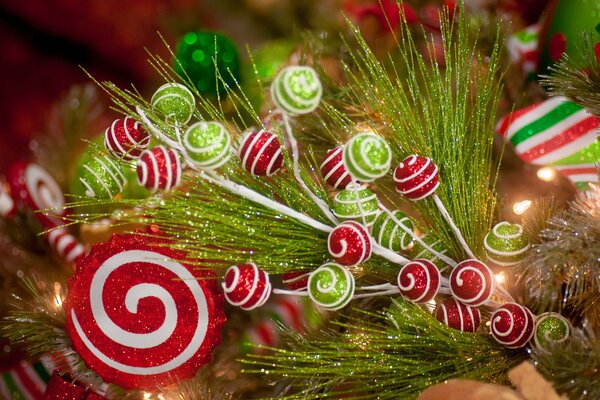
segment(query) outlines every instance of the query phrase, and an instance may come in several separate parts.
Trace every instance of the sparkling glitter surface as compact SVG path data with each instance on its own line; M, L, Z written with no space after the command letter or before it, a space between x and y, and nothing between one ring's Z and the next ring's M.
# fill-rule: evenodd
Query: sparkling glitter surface
M277 136L267 131L262 130L259 132L250 132L244 135L242 142L239 148L239 157L245 169L253 175L262 176L271 176L283 166L283 156L281 146Z
M49 381L43 396L44 399L59 400L84 400L89 398L88 396L89 392L83 387L76 383L72 383L70 379L68 380L59 375L55 369ZM101 399L103 397L96 397Z
M465 332L476 332L479 328L481 317L479 309L465 305L453 298L449 298L437 306L435 313L435 318L449 327Z
M195 106L195 100L193 95L189 89L183 85L175 83L167 83L156 90L151 99L151 103L154 110L160 115L164 117L167 122L178 125L182 125L186 123L191 119Z
M351 273L343 266L333 263L328 263L321 266L310 275L308 286L309 295L311 299L321 306L332 310L336 310L345 306L351 299L354 293L354 279Z
M495 288L495 277L491 270L484 264L477 260L466 260L459 263L452 271L449 278L451 292L458 300L465 304L473 306L478 306L483 304L489 300Z
M411 200L419 200L434 193L439 184L439 175L437 167L430 158L418 156L409 156L398 165L394 172L394 179L396 186L396 190Z
M352 221L347 221L339 225L329 234L328 241L328 246L329 252L333 259L340 264L347 266L354 266L368 260L371 254L371 246L369 233L363 225Z
M386 141L382 138L374 134L368 133L360 133L352 138L346 145L343 156L344 164L355 179L365 182L370 182L385 175L389 171L392 159L392 154L391 149Z
M551 343L559 343L565 340L569 337L571 328L569 321L558 313L549 312L538 316L535 329L535 342L538 348L544 349Z
M265 303L269 296L271 288L268 274L261 270L254 264L243 264L231 267L227 270L224 281L225 297L230 304L241 307L243 309L252 309L260 306Z
M410 262L403 266L398 275L397 282L402 296L411 301L418 303L426 303L434 298L438 291L440 286L440 273L436 266L427 260L419 259Z
M524 346L533 336L534 322L534 317L530 310L516 303L506 303L494 312L490 319L491 324L490 329L493 336L498 342L509 348L519 348Z

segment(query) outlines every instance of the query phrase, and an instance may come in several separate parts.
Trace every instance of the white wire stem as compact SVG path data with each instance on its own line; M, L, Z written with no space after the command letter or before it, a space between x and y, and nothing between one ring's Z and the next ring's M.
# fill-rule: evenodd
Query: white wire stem
M304 190L321 210L328 219L336 225L338 224L338 220L331 211L326 202L313 193L300 176L299 163L299 153L297 140L294 137L288 115L282 111L282 115L288 140L292 149L293 170L293 174L295 178Z
M142 109L138 106L136 106L136 111L142 121L155 136L159 139L164 142L171 147L184 153L183 146L179 143L173 140L166 135L157 128L154 125L148 118ZM177 132L179 127L176 127Z
M305 290L292 290L280 289L276 288L272 290L273 295L274 294L282 295L301 296L308 296L308 292Z
M515 300L510 294L500 283L496 283L496 289L495 291L508 302L516 302Z
M385 291L374 292L368 293L356 294L351 298L354 299L367 298L381 296L391 295L400 293L399 288L395 287L396 288Z
M365 286L357 288L356 290L374 291L395 289L396 287L397 286L389 283L384 283L384 284L369 286Z
M450 226L464 249L470 258L477 259L466 242L462 234L458 228L455 224L447 210L443 204L441 200L434 192L432 196L437 207L443 217Z

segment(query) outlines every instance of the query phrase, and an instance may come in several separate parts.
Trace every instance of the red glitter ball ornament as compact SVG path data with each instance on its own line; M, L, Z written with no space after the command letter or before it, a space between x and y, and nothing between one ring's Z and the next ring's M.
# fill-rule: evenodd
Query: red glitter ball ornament
M142 151L146 149L149 143L150 137L148 133L139 122L129 117L122 119L117 119L105 130L105 147L117 157L121 157L127 160L132 160L138 158Z
M240 158L245 169L253 175L260 176L271 176L283 166L283 157L281 145L276 135L265 130L261 130L258 132L247 132L242 138L238 152Z
M491 326L490 327L491 333L495 340L508 348L515 349L525 346L534 335L535 317L529 309L516 303L506 303L496 310L492 315L490 319Z
M435 314L435 318L449 327L464 332L476 332L480 326L481 316L479 309L465 305L452 298L448 298L436 308Z
M333 259L340 264L346 266L353 266L361 263L369 259L371 254L371 248L370 235L364 226L354 221L347 221L342 223L332 230L328 237L328 250Z
M238 306L245 310L251 310L261 306L266 302L270 295L271 291L271 285L268 274L264 271L260 269L253 263L249 263L239 265L231 266L226 272L222 287L225 293L225 297L230 304L234 306Z
M439 270L433 263L428 260L422 259L415 259L403 266L398 274L397 281L401 295L408 300L417 303L427 303L435 297L439 290L441 283L441 278Z
M395 170L394 175L396 190L411 200L415 201L420 200L434 193L439 185L439 179L438 168L430 158L415 155L411 155L402 161Z
M169 190L180 183L182 172L182 168L179 157L174 150L165 148L164 146L159 146L155 148L143 151L140 156L136 164L138 181L140 185L152 190Z
M323 162L320 167L321 175L326 182L331 186L337 189L344 189L352 182L352 178L343 163L343 146L338 146L328 151Z
M450 288L452 295L459 301L467 305L474 306L478 306L484 304L489 300L495 289L495 277L490 268L480 261L475 259L471 259L460 262L452 271L449 278Z
M292 290L301 290L306 289L308 284L308 280L310 273L306 271L293 271L282 274L282 283Z
M87 366L105 380L128 389L154 389L158 386L165 386L193 376L199 368L210 361L212 351L221 341L221 329L226 320L223 310L223 298L211 271L195 268L179 261L185 258L185 254L168 248L169 241L138 235L114 235L109 242L94 245L88 255L78 260L76 272L69 281L65 310L67 319L66 328L75 349Z

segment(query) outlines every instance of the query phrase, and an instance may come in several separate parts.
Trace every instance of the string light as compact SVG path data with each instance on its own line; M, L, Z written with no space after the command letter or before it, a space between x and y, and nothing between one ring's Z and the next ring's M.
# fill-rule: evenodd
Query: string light
M538 178L544 181L549 182L555 179L557 175L557 173L555 169L550 167L544 167L539 169L538 168L537 174Z
M532 201L530 200L525 200L514 203L513 208L514 213L518 215L522 215L524 213L531 207Z
M506 276L504 272L503 271L495 275L495 279L498 284L503 285L506 283Z

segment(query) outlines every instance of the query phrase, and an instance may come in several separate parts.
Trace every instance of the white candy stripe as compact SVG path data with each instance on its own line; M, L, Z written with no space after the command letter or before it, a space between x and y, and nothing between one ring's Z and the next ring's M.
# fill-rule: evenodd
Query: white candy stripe
M64 196L59 186L52 176L49 175L43 168L36 164L29 164L24 171L26 188L36 207L41 210L48 209L52 210L55 213L61 215L64 213Z
M510 140L514 134L526 126L542 117L554 109L562 103L570 101L566 97L556 96L549 99L541 103L534 108L514 119L512 119L505 136L505 140ZM511 118L510 115L504 118Z
M159 188L160 182L159 178L160 178L159 164L154 152L150 152L149 157L148 157L152 165L152 173L154 176L154 184L153 182L152 190L156 190ZM164 148L161 148L162 146L157 147L160 149L163 154L164 154Z
M434 165L434 171L430 174L427 177L427 178L417 185L412 187L407 190L403 190L401 193L405 195L411 193L420 189L424 186L428 184L437 177L438 173L438 169L437 165ZM427 195L422 196L418 198L421 199L434 192L437 188L439 184L439 181L438 184L436 184L435 188L431 188L428 192L427 190Z
M486 270L487 280L483 272L479 270L479 269L469 265L463 265L453 271L451 275L451 281L454 276L454 281L456 282L457 286L462 287L464 283L463 279L461 277L465 272L470 271L475 272L478 276L481 282L481 287L477 294L471 298L463 298L452 290L452 293L455 298L463 303L473 306L478 306L484 304L491 296L495 289L495 278L489 269ZM484 296L485 292L489 290L489 296ZM490 287L488 290L487 283L490 282Z
M166 148L162 147L161 149L165 163L164 163L166 170L166 182L165 187L167 188L171 186L173 181L173 177L172 166L171 158L169 152Z
M76 246L71 249L65 257L65 261L69 263L72 262L84 253L84 248L82 244L78 243Z
M571 181L575 183L582 182L590 182L594 183L598 182L598 174L579 174L575 175L569 175L568 178Z
M259 161L261 157L267 149L270 144L276 139L275 135L270 135L266 142L265 141L255 156L251 166L250 172L254 175L255 173L256 166ZM259 131L259 133L257 137L264 135L264 130L262 135ZM275 158L272 158L270 165L274 162ZM249 155L250 151L250 147L247 152ZM267 174L269 173L269 169L267 167Z
M234 275L230 285L228 286L225 280L222 284L222 287L225 293L229 293L233 292L236 288L239 282L240 275L240 271L238 266L234 265L234 266L229 267L226 273L227 276L231 270Z
M326 165L336 157L343 151L344 147L345 146L338 146L322 163L320 166L320 169L323 169L325 165ZM336 168L342 163L338 163L335 168ZM324 178L327 179L327 177Z
M524 247L518 250L512 251L511 252L498 250L493 248L488 245L487 240L489 233L488 234L484 240L484 246L487 251L491 253L499 256L503 256L510 257L519 255L524 253L529 250L530 246L528 243L525 247Z
M106 157L100 157L96 159L97 161L108 174L112 177L114 182L116 183L119 188L119 192L121 192L122 191L124 182L120 181L116 175L115 175L114 171L120 172L116 166ZM102 161L103 158L105 162L107 162L111 164L113 168L111 168L106 164Z
M12 378L14 383L17 387L20 393L28 400L37 400L35 396L33 395L29 389L21 380L14 370L10 370L9 373Z
M265 131L261 129L261 131L255 134L252 138L251 142L246 146L247 143L251 135L251 133L245 135L242 143L239 149L240 154L242 157L242 165L254 175L254 165L251 170L248 165L248 163L250 154L256 144L261 138L262 134L261 133ZM244 152L243 154L240 153ZM245 147L245 151L244 150Z
M169 189L176 186L180 183L182 175L182 168L180 159L178 155L174 151L170 151L171 156L174 157L175 161L176 168L176 172L175 181L166 189Z
M45 390L47 385L41 378L31 364L27 363L24 366L22 363L22 368L24 372L35 385L38 389L40 392L44 393Z
M590 131L586 134L571 142L534 160L531 161L532 164L539 165L545 165L560 160L566 156L571 155L596 142L598 136L596 133L600 132L597 127L594 130ZM595 134L590 134L591 131Z
M282 150L280 146L275 153L274 153L270 162L268 166L267 167L267 176L269 176L273 175L276 171L275 167L274 169L275 164L282 153Z
M145 151L140 157L137 162L137 168L141 169L142 175L141 173L141 177L142 178L138 177L138 182L143 186L145 186L147 182L148 178L148 171L147 162L144 158L145 154L147 154Z
M432 162L433 161L429 158L425 157L426 161L420 169L409 176L405 178L396 178L394 175L394 181L398 183L403 183L415 178L416 177L422 173ZM417 159L417 155L411 155L408 159L408 163L409 165L413 165L416 161ZM403 169L404 167L404 162L401 162L398 167L398 168Z
M97 175L95 171L90 168L86 163L82 166L89 172L93 175L96 180L104 189L110 198L114 197L110 189L104 181ZM80 177L80 180L88 190L88 191L92 193L91 196L87 191L86 193L90 197L95 197L95 193L90 184L89 185L85 179Z
M448 319L448 314L447 309L445 304L442 304L440 307L441 311L442 309L443 320L445 325L448 326L449 326Z
M127 151L121 144L118 139L115 130L115 125L118 123L123 123L125 132L126 130L126 123L127 117L124 122L119 119L114 120L110 127L106 129L105 136L105 146L109 149L117 152L120 154L125 154ZM118 148L113 147L113 143ZM126 136L129 136L128 131ZM113 141L109 140L109 135L111 140Z
M3 187L0 186L0 216L5 217L14 209L14 202L10 196L6 192Z
M475 318L473 312L473 308L466 306L466 309L469 315L469 316L471 323L472 328L471 331L474 332L476 327L475 324ZM462 313L461 314L462 316Z

